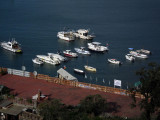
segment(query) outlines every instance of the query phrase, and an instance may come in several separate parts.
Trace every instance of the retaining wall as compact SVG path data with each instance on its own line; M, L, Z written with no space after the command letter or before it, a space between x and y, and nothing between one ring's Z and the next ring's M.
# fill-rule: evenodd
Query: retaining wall
M30 77L34 78L35 79L40 79L44 80L48 82L52 82L58 84L66 85L71 86L84 88L89 89L97 90L99 91L112 93L117 94L128 96L131 94L128 90L117 88L116 88L105 86L98 85L94 84L86 83L75 81L60 79L55 77L51 77L47 75L39 74L36 75L36 76L32 73L30 71ZM144 98L143 95L142 95L139 93L135 93L135 96L138 98ZM3 69L3 71L7 71L7 68L0 68L0 73Z

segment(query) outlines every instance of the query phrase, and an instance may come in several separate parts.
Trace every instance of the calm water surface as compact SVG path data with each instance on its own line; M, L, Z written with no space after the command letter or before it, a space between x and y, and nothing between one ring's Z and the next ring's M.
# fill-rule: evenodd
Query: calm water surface
M155 62L160 63L160 53L159 55L160 47L159 48L160 40L160 1L158 0L150 1L152 0L79 0L81 1L70 0L0 0L0 42L4 41L8 41L10 37L15 37L18 42L21 43L24 53L22 54L14 54L6 50L0 49L0 66L11 68L19 69L23 66L26 66L26 70L31 72L36 71L41 74L47 74L51 76L55 76L57 75L56 71L65 65L67 67L67 71L79 79L78 81L109 86L113 86L113 80L116 79L122 80L122 88L125 89L127 84L132 85L138 80L138 76L134 75L136 71L150 62ZM105 54L94 53L90 56L79 55L79 57L75 59L74 58L58 66L53 66L45 63L43 66L34 65L32 62L32 58L39 54L45 55L49 52L53 52L55 53L59 50L64 50L69 49L74 50L75 47L87 46L88 41L79 39L73 42L66 42L57 38L57 32L62 30L65 27L76 30L80 28L88 29L97 36L93 41L101 42L104 45L109 44L109 52L103 53ZM128 53L128 47L132 47L136 49L144 48L149 50L153 53L145 60L138 59L133 64L126 60L124 56ZM97 68L97 73L86 72L87 79L84 76L78 75L73 72L73 68L83 69L86 64ZM120 66L114 65L107 63L107 58L116 58L124 63ZM105 83L102 82L104 78Z

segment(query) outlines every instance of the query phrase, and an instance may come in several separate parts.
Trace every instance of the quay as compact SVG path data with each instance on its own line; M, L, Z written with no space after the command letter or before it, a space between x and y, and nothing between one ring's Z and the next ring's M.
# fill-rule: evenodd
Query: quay
M132 101L132 100L129 96L126 90L115 88L105 86L101 86L87 83L84 83L76 81L72 81L61 79L54 77L50 77L47 75L37 74L36 76L31 73L30 72L30 77L27 77L10 74L1 75L0 78L0 85L3 85L11 89L13 93L16 93L19 98L28 99L26 98L31 98L36 94L38 90L41 90L43 94L50 97L51 98L61 99L64 104L71 105L75 105L79 104L80 100L84 99L86 96L90 95L99 94L107 100L107 101L113 108L110 112L111 114L124 117L131 117L140 116L141 112L139 108L137 107L133 109L131 109L130 105ZM140 97L139 95L136 96Z

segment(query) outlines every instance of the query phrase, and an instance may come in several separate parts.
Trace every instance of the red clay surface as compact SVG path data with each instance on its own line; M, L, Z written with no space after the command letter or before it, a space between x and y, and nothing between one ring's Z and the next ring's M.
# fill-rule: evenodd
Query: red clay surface
M111 110L110 112L115 115L126 117L137 117L139 116L141 112L140 112L139 108L130 109L130 103L132 102L131 98L127 96L119 95L108 93L98 91L94 90L81 88L68 86L61 85L53 83L47 82L44 80L35 79L31 78L23 77L12 75L6 74L8 75L0 76L0 84L8 87L11 89L13 89L13 92L18 94L19 97L24 98L30 98L37 93L39 89L41 90L42 94L47 95L48 95L52 98L54 98L61 99L63 103L72 105L76 105L83 99L87 96L90 95L98 94L102 95L102 97L106 98L107 102L109 102L113 107L113 109L117 109L117 111Z

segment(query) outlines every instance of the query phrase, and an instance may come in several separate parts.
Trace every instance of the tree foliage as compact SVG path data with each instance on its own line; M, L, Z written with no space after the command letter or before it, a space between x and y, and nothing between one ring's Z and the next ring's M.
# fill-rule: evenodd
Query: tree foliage
M132 95L133 101L134 99L134 104L136 104L135 94L133 93L138 92L144 96L144 98L140 100L139 104L140 108L144 110L144 118L142 119L150 120L151 118L151 114L155 112L160 106L160 65L158 65L155 63L149 63L148 66L143 68L136 72L136 74L140 76L140 80L141 84L139 87L140 88L135 88L131 89Z
M44 118L44 120L54 120L61 119L59 118L63 116L62 115L65 111L65 105L60 102L60 100L54 99L50 101L46 101L40 104L39 106L39 110L40 116L41 114Z
M94 114L92 115L97 116L104 112L105 112L105 111L107 108L107 103L106 99L103 98L98 94L94 95L90 95L85 98L85 99L80 102L80 109L79 107L80 112L84 112L88 114Z
M102 118L96 117L94 116L97 116L104 112L105 112L107 103L106 100L99 95L89 95L91 96L87 96L84 100L82 100L78 106L73 106L69 105L69 106L62 104L60 100L54 99L50 101L44 101L44 102L39 104L39 112L44 118L44 120L78 120L97 120L103 120Z
M44 120L126 120L126 118L118 117L110 115L106 115L108 114L106 113L107 109L109 109L106 99L97 94L98 95L90 95L85 98L86 99L81 100L79 105L75 106L70 105L66 105L60 102L62 101L55 99L49 101L45 101L39 104L38 109L39 109L39 113L42 117L43 115ZM127 118L127 120L144 120L142 119L131 119Z

